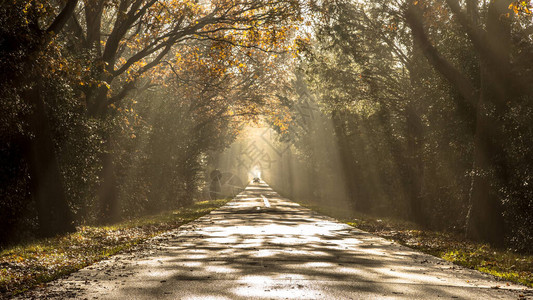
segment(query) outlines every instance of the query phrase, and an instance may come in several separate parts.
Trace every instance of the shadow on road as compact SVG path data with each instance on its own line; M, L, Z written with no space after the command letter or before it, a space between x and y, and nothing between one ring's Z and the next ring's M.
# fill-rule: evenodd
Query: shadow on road
M312 211L281 197L263 183L251 185L226 206L189 224L179 231L155 240L157 249L140 258L115 260L121 262L83 270L67 279L63 286L71 284L77 287L76 296L98 297L102 299L144 299L155 298L184 299L234 299L239 298L292 299L411 298L425 299L441 297L450 298L515 298L519 286L504 286L516 292L493 288L506 285L496 282L488 276L460 268L443 261L358 230ZM267 197L270 207L266 206L262 196Z

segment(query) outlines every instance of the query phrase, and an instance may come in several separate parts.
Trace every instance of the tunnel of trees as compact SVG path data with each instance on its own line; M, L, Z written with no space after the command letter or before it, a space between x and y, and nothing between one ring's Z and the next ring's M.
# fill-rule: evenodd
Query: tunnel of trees
M288 144L289 151L280 152L275 173L269 174L290 183L276 187L290 198L312 198L325 205L345 205L357 212L401 217L429 228L461 232L471 239L526 252L533 250L533 22L531 1L423 0L413 1L291 0L3 0L0 9L0 245L75 231L80 224L103 224L186 205L206 196L210 173L230 146L251 126L266 126L277 133L278 142Z

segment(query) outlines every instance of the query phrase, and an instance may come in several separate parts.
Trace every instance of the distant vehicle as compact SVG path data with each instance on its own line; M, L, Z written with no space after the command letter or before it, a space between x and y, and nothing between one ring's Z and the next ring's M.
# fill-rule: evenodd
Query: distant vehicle
M253 183L260 183L260 178L256 177L253 178Z

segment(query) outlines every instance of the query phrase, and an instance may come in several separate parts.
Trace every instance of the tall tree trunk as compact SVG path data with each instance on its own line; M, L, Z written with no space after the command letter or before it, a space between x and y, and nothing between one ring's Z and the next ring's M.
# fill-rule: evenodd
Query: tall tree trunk
M422 181L424 168L422 155L423 151L423 123L411 99L406 108L406 112L407 160L406 172L408 185L406 188L406 194L410 209L410 213L412 220L422 225L427 225L428 219L424 212L422 194Z
M486 98L482 94L476 125L476 133L474 141L474 165L470 196L470 207L467 218L467 237L475 240L486 241L499 246L503 243L504 231L504 225L502 213L502 207L499 196L495 160L499 154L491 145L494 141L493 133L491 128L493 120L487 116Z
M108 128L102 137L104 145L104 150L100 157L102 168L100 175L101 181L98 193L98 199L100 210L99 222L107 224L115 222L120 220L120 212L118 194L118 183L116 175L115 160L115 152L113 138ZM104 121L109 117L108 104L108 88L104 86L87 90L87 114ZM109 80L109 78L104 79Z
M365 212L369 210L370 208L367 202L367 198L364 192L366 188L361 176L361 171L358 165L355 163L354 158L353 149L350 147L349 136L347 136L344 128L345 126L343 118L339 112L333 112L332 116L334 131L335 132L338 144L341 162L343 166L342 169L344 174L348 196L355 210ZM361 155L357 149L355 155Z
M100 222L105 223L112 223L120 220L120 210L118 198L118 190L115 164L114 161L114 150L112 137L108 134L103 139L105 144L104 146L105 150L101 155L102 166L101 177L102 181L99 188L98 195L100 207Z
M36 203L39 222L40 235L44 237L52 236L63 233L75 231L71 212L69 208L66 196L62 177L56 155L49 119L46 112L46 106L42 95L40 79L37 79L34 87L27 91L25 96L28 101L33 104L33 112L29 119L29 123L34 136L27 141L25 155L28 166L30 177L30 187L32 196Z
M422 188L422 174L423 170L422 151L421 147L423 146L422 141L423 137L422 124L420 117L417 113L413 103L409 102L405 108L406 129L407 143L403 144L394 137L393 126L391 114L386 107L383 109L379 116L385 135L386 148L390 150L394 165L397 171L400 187L398 194L402 196L402 200L407 204L407 209L406 214L414 221L422 225L427 221L422 211L422 200L421 196Z
M421 76L419 71L423 71L424 65L416 58L424 56L420 40L415 38L413 41L413 47L410 54L409 67L409 78L411 85L411 91L405 107L405 111L406 131L405 135L407 140L406 151L407 164L406 169L408 185L406 188L406 194L408 199L410 218L417 223L425 226L429 223L429 219L424 212L422 193L423 183L424 164L423 151L424 143L423 145L424 133L422 119L417 104L423 102L424 92L421 87L423 86Z
M510 16L508 7L512 0L494 0L490 2L487 16L486 31L478 31L475 23L478 19L476 10L477 2L472 0L467 2L469 19L464 18L458 1L448 1L449 6L457 17L470 38L480 58L481 76L479 93L464 75L439 54L436 48L432 45L424 31L420 11L416 4L410 5L406 15L406 19L413 33L414 38L419 40L425 55L438 72L446 78L459 92L469 104L476 108L474 139L474 164L470 196L470 207L467 218L466 232L468 237L477 240L490 242L495 245L502 245L505 237L505 226L503 216L503 209L500 198L499 187L507 183L508 178L501 122L501 117L507 113L507 102L512 98L510 54L511 38Z
M506 231L503 215L503 209L500 197L499 187L507 182L508 176L505 158L501 120L501 116L506 113L506 102L512 98L512 92L510 88L510 47L511 43L510 36L511 31L509 18L506 17L510 0L493 0L489 6L486 30L490 50L494 51L497 61L482 59L481 88L479 103L477 109L476 132L474 143L474 173L472 178L471 195L471 204L467 222L467 237L477 240L486 241L499 246L503 245Z
M75 10L79 0L68 0L58 14L52 20L48 28L41 29L39 14L33 14L38 4L29 2L26 8L30 12L25 20L27 27L21 31L26 37L22 47L7 47L2 43L4 55L15 50L20 57L18 68L27 71L20 75L8 69L3 70L3 75L2 88L24 91L20 95L31 108L31 112L27 117L29 128L33 136L22 141L23 157L28 167L29 177L29 186L32 197L36 204L39 226L39 235L45 237L53 236L57 234L75 231L72 214L69 208L58 160L53 139L53 135L43 93L43 84L39 69L34 67L42 53L50 43L63 29ZM14 6L5 5L13 17L17 18L21 17L19 7L13 2ZM0 38L11 40L15 37L9 34Z
M288 149L290 150L285 153L287 153L285 156L287 160L287 163L286 163L288 167L287 172L288 180L285 181L289 183L288 186L287 192L290 198L294 198L294 185L293 183L295 179L294 176L293 172L293 168L292 149Z
M479 23L479 17L478 0L467 0L466 3L467 10L467 14L468 18L472 25L472 26L477 27Z

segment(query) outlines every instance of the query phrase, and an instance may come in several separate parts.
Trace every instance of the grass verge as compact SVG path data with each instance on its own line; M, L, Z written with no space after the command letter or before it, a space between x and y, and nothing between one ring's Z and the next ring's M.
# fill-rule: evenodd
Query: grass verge
M442 232L427 230L411 222L389 218L379 218L368 215L348 212L344 210L324 207L304 202L300 205L330 216L359 229L372 233L425 253L433 255L462 266L491 274L500 278L524 285L533 288L533 255L519 254L509 250L496 249L487 244L479 243L468 240L456 233Z
M71 273L112 255L132 249L136 245L145 240L167 231L171 230L200 217L227 203L229 199L216 200L197 202L188 207L155 215L128 220L111 226L83 226L78 228L77 232L70 234L32 242L27 244L14 246L0 251L0 298L8 298L34 287Z

